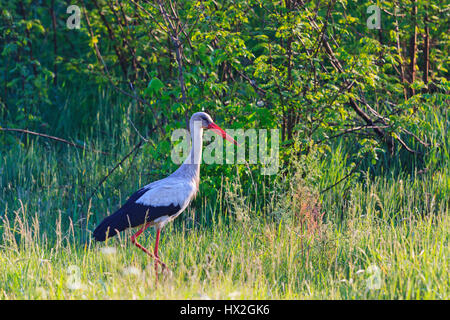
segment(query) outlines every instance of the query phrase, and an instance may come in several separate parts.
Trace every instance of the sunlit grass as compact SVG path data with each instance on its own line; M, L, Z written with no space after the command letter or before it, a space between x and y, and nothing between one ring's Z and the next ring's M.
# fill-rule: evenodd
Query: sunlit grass
M449 293L449 229L448 203L441 202L426 206L419 212L413 208L421 201L412 191L416 186L390 180L359 182L353 187L345 208L345 217L342 221L326 220L314 229L300 222L295 206L291 207L293 212L281 212L283 205L270 217L257 216L255 212L249 212L249 219L224 219L218 214L213 225L192 218L201 214L212 215L211 206L190 209L181 216L178 222L165 228L162 233L160 255L172 271L156 278L153 261L128 241L130 233L104 243L96 243L88 236L84 240L79 230L80 226L69 223L65 227L58 216L50 227L47 219L38 219L43 212L30 209L22 197L18 206L6 208L2 223L2 242L0 252L0 298L5 299L115 299L364 299L449 299ZM154 232L149 230L140 240L148 247L153 246ZM389 195L395 187L397 203L405 195L410 200L394 205L387 205L391 202ZM286 196L281 194L278 199L281 203Z

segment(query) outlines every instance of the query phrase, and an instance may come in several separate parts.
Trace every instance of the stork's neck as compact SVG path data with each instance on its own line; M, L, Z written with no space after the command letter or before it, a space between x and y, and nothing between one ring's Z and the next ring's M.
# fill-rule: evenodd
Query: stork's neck
M184 162L184 164L190 165L194 165L199 168L201 162L202 156L203 133L203 129L201 125L201 122L190 123L191 145L191 149L189 154L187 158Z
M174 175L182 176L187 178L196 180L198 184L199 179L200 165L202 157L203 132L203 128L201 126L201 122L197 123L190 123L191 144L191 148L190 152L188 156L184 162L174 173Z

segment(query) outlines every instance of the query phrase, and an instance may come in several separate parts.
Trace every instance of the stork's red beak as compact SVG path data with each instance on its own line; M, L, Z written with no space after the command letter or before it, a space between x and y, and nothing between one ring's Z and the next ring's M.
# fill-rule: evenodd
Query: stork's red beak
M213 131L219 135L223 137L222 138L227 140L235 144L235 145L239 145L238 144L232 137L227 134L224 130L214 123L212 123L208 125L208 129L209 129Z

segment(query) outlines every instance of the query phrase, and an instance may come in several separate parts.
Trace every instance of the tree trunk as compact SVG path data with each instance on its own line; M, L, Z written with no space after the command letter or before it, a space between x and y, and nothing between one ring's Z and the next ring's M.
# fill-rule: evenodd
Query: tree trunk
M425 16L424 21L425 28L424 29L425 34L424 35L424 46L423 53L424 51L423 66L423 80L426 85L428 84L429 80L429 73L430 63L429 59L430 43L430 38L428 20L428 12L426 12ZM427 7L424 9L427 11Z
M57 60L57 40L56 21L56 17L54 9L54 0L51 1L50 13L52 21L53 35L54 55L54 77L53 81L56 86L57 83L57 76L58 72L56 58Z
M405 101L407 100L406 82L404 61L402 51L400 40L399 25L397 17L397 7L398 9L397 5L394 10L395 20L395 26L396 42L397 52L400 58L400 79L402 83L403 87L403 93Z
M413 6L411 14L413 30L412 29L412 34L410 40L410 66L409 70L410 74L410 86L415 81L416 77L416 63L417 41L417 25L416 21L417 13L417 0L413 0ZM409 90L409 95L410 97L414 95L415 95L415 91L412 87Z

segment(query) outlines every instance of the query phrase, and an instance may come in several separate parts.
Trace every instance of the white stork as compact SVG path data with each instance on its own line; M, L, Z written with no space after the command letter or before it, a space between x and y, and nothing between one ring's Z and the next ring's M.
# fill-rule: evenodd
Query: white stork
M183 212L197 193L199 185L200 162L202 157L203 129L211 129L220 135L225 139L237 144L225 131L215 124L210 116L203 112L197 112L190 118L190 129L192 145L189 155L182 165L173 173L164 179L153 182L145 186L133 194L120 209L103 220L94 231L93 235L96 241L103 241L130 227L141 227L131 238L133 244L155 259L155 268L159 262L164 269L166 265L158 258L158 246L161 228L169 222L173 220ZM137 242L137 237L150 226L155 226L157 232L153 254Z

